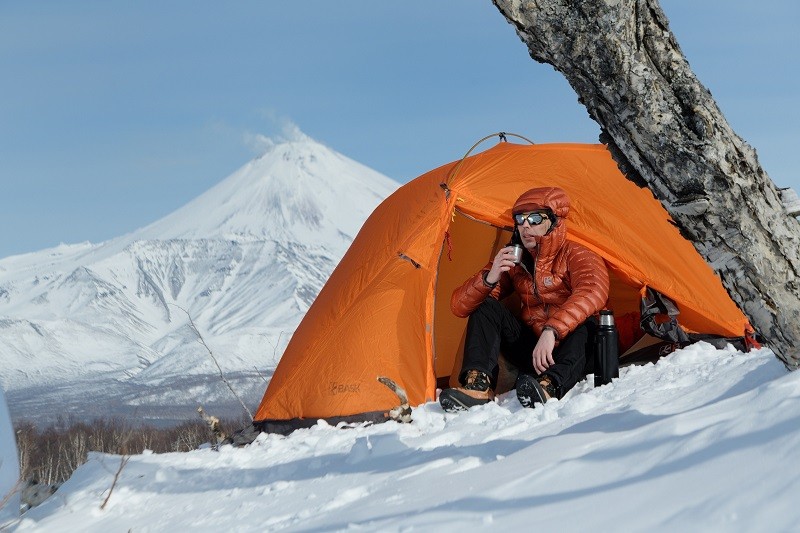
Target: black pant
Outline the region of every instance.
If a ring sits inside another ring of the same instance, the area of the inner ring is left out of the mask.
[[[468,320],[463,362],[460,377],[462,382],[468,370],[476,369],[486,373],[496,382],[499,369],[498,358],[501,351],[508,361],[517,367],[521,373],[539,375],[533,368],[532,353],[538,338],[530,328],[516,317],[503,305],[493,298],[489,297],[471,314]],[[551,377],[557,389],[559,398],[568,392],[585,375],[586,359],[586,347],[589,335],[589,330],[585,322],[559,342],[553,352],[554,365],[548,368],[543,374]]]

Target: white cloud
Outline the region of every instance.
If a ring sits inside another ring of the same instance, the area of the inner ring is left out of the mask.
[[[274,140],[271,138],[262,134],[258,133],[245,132],[243,136],[245,145],[258,155],[262,155],[271,149],[276,144]]]
[[[262,133],[245,132],[243,138],[245,145],[259,156],[270,150],[274,145],[286,142],[292,142],[308,140],[309,138],[294,121],[286,117],[281,116],[273,110],[263,109],[258,112],[268,122],[266,130],[276,130],[280,132],[273,135],[269,135]]]

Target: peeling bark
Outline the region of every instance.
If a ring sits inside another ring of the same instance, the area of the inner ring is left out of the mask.
[[[608,145],[623,174],[639,185],[649,187],[677,223],[680,230],[721,278],[723,285],[773,351],[792,369],[800,367],[800,222],[784,211],[780,192],[760,166],[755,150],[734,133],[710,94],[693,73],[669,27],[668,21],[657,0],[492,0],[504,16],[513,25],[534,60],[549,64],[564,75],[593,119],[601,126],[600,141]]]

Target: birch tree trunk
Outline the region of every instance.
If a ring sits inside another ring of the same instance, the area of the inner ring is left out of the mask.
[[[697,80],[671,32],[658,0],[492,0],[513,26],[535,60],[549,64],[564,75],[593,119],[602,127],[600,141],[608,145],[621,170],[634,182],[650,188],[676,222],[683,235],[691,241],[721,279],[724,286],[774,352],[793,370],[800,366],[800,222],[784,212],[780,194],[760,165],[754,150],[733,132],[708,90]]]

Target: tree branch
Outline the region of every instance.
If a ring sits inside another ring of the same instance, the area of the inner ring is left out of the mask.
[[[252,422],[253,419],[253,415],[225,377],[222,369],[212,351],[205,341],[201,333],[200,333],[188,311],[182,307],[171,302],[170,304],[182,310],[188,317],[190,326],[197,336],[200,343],[204,346],[218,370],[220,377],[231,392],[238,401],[249,417]]]
[[[120,464],[116,472],[115,472],[111,487],[110,487],[107,495],[100,507],[101,510],[104,510],[109,500],[118,481],[122,471],[130,459],[130,455],[123,455],[120,460]]]

